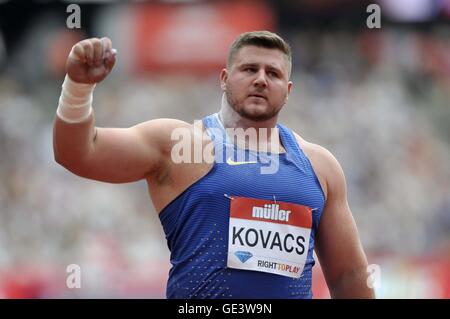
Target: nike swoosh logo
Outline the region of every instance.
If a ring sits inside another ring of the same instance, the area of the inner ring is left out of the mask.
[[[228,165],[235,165],[252,164],[256,164],[259,162],[255,161],[239,162],[234,161],[230,158],[228,158],[226,162],[227,162]]]

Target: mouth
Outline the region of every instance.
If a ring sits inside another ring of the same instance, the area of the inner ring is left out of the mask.
[[[253,94],[249,94],[248,97],[252,97],[261,98],[267,100],[267,97],[265,95],[257,93],[251,93]]]

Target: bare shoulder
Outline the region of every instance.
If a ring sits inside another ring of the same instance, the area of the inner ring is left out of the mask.
[[[309,142],[304,139],[298,134],[294,132],[297,141],[303,151],[309,159],[320,182],[326,196],[326,198],[331,188],[335,186],[340,188],[340,184],[345,183],[344,176],[341,166],[336,158],[329,150],[322,146],[314,143]]]
[[[134,126],[133,129],[148,142],[153,145],[158,144],[161,150],[170,152],[173,142],[173,138],[174,134],[178,131],[188,131],[192,130],[192,125],[184,121],[176,119],[166,118],[159,118],[140,123]]]
[[[176,119],[166,118],[158,118],[137,124],[135,127],[143,133],[147,134],[151,134],[154,132],[164,133],[166,134],[171,132],[175,129],[180,128],[189,128],[193,125],[184,121]]]
[[[179,154],[181,157],[190,156],[190,161],[187,162],[195,162],[196,155],[195,152],[200,143],[203,147],[212,141],[211,140],[208,134],[205,134],[205,128],[202,121],[195,121],[191,124],[181,120],[160,117],[160,119],[155,119],[139,124],[134,127],[140,132],[138,134],[143,137],[143,139],[150,146],[159,150],[162,156],[161,159],[162,159],[161,163],[166,165],[166,169],[168,166],[173,166],[173,164],[179,164],[178,161],[173,162],[172,156],[175,154],[173,152],[178,156]],[[183,152],[183,156],[180,155],[178,152]],[[185,167],[183,165],[176,165],[180,167]],[[205,156],[206,155],[200,152],[201,155]],[[191,153],[186,155],[185,152]]]

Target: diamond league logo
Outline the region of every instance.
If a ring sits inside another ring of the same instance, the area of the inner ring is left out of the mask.
[[[244,263],[249,259],[254,256],[251,253],[247,251],[237,251],[234,253],[241,262]]]

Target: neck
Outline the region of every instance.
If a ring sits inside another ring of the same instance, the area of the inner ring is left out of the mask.
[[[256,121],[249,119],[243,117],[232,108],[229,104],[224,93],[222,97],[221,107],[219,113],[219,117],[222,123],[225,128],[241,128],[245,129],[250,128],[267,128],[265,129],[275,128],[276,124],[277,124],[278,116],[275,116],[267,120],[261,121]]]
[[[278,116],[274,116],[273,118],[263,121],[256,121],[249,119],[243,117],[230,106],[226,98],[226,94],[223,94],[222,99],[221,107],[218,113],[219,119],[225,129],[232,129],[241,128],[245,130],[249,128],[255,129],[256,141],[251,141],[252,137],[247,137],[250,139],[250,143],[255,142],[261,147],[267,147],[273,151],[283,151],[282,147],[280,148],[278,129],[276,127]],[[249,141],[242,141],[247,147]]]

